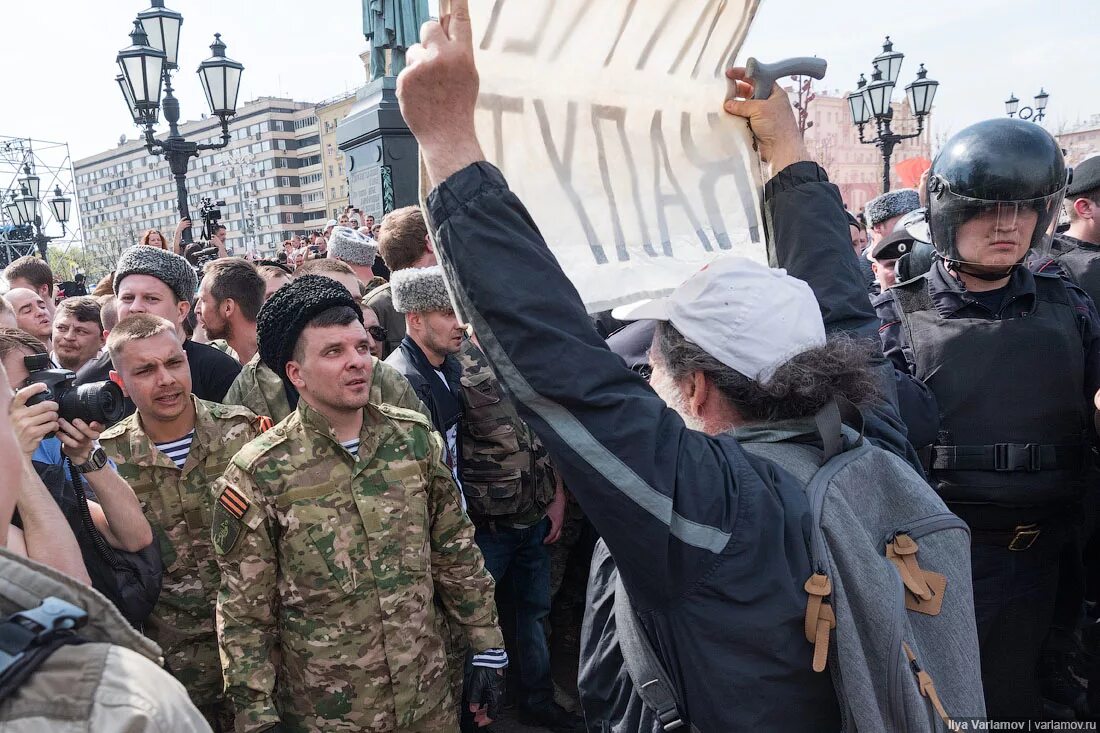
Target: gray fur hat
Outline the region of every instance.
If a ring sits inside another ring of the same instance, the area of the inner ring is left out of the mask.
[[[396,311],[403,313],[443,310],[452,310],[452,304],[441,266],[405,269],[393,272],[390,281],[393,305]]]
[[[871,200],[865,205],[864,212],[868,226],[872,227],[888,219],[906,214],[920,207],[919,195],[917,189],[900,189],[885,193]]]
[[[329,257],[337,259],[353,265],[369,267],[373,266],[378,252],[378,246],[376,242],[357,231],[348,227],[337,226],[333,229],[328,244]]]
[[[194,270],[185,258],[166,250],[146,245],[135,245],[124,251],[118,260],[113,281],[113,289],[117,294],[121,281],[128,275],[138,274],[151,276],[163,281],[172,291],[178,300],[190,302],[195,295],[198,287],[198,279]]]

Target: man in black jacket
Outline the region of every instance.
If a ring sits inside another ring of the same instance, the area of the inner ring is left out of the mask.
[[[453,310],[443,277],[442,268],[438,266],[406,269],[393,272],[391,284],[394,308],[405,315],[406,334],[399,346],[385,361],[403,374],[409,381],[415,393],[428,408],[435,428],[444,438],[446,450],[445,459],[461,489],[459,422],[463,412],[460,380],[463,368],[455,355],[461,349],[465,333]]]
[[[164,250],[144,245],[136,245],[124,251],[117,264],[113,281],[119,321],[134,313],[148,313],[165,318],[181,329],[197,290],[198,280],[193,269],[184,258]],[[194,396],[209,401],[221,403],[242,367],[235,359],[210,346],[188,339],[183,343],[192,376]],[[85,364],[77,375],[76,384],[80,385],[108,379],[112,367],[107,352]],[[127,414],[132,414],[134,405],[127,399]]]
[[[429,216],[438,229],[440,255],[457,304],[470,323],[522,416],[541,437],[568,485],[608,545],[647,636],[681,689],[685,718],[701,730],[837,730],[840,726],[836,696],[828,676],[811,673],[811,647],[803,637],[801,578],[809,564],[798,528],[806,509],[801,485],[772,464],[746,454],[734,441],[691,429],[609,350],[590,324],[581,301],[523,207],[495,168],[484,161],[473,123],[477,93],[468,2],[455,0],[447,33],[437,24],[426,24],[424,35],[431,49],[413,48],[398,85],[403,114],[417,138],[433,191],[428,200]],[[769,101],[732,103],[726,110],[750,118],[761,156],[776,172],[765,192],[776,260],[813,289],[825,329],[873,337],[877,327],[852,251],[840,194],[819,167],[808,161],[785,94],[775,86]],[[897,419],[891,368],[880,360],[877,372],[887,400],[867,409],[867,438],[894,453],[909,455],[904,430]],[[739,97],[752,96],[742,70],[733,70]],[[739,508],[750,505],[758,512],[751,521],[738,522]],[[570,364],[569,379],[562,379],[561,363]]]

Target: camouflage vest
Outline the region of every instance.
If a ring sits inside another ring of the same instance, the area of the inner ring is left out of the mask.
[[[461,392],[465,413],[461,422],[462,486],[472,519],[510,520],[516,523],[533,524],[541,519],[554,496],[555,476],[544,447],[527,425],[519,417],[503,390],[485,356],[471,341],[466,340],[461,351],[456,355],[462,365]]]

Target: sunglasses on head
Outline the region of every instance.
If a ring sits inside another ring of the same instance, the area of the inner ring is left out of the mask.
[[[378,326],[371,326],[366,329],[369,335],[376,341],[385,341],[388,337],[388,331],[384,327]]]

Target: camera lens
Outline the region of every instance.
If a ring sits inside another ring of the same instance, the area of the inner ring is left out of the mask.
[[[65,391],[59,397],[59,416],[67,420],[81,419],[88,423],[99,422],[106,426],[113,424],[124,417],[125,411],[124,396],[120,387],[109,381],[80,385]]]

